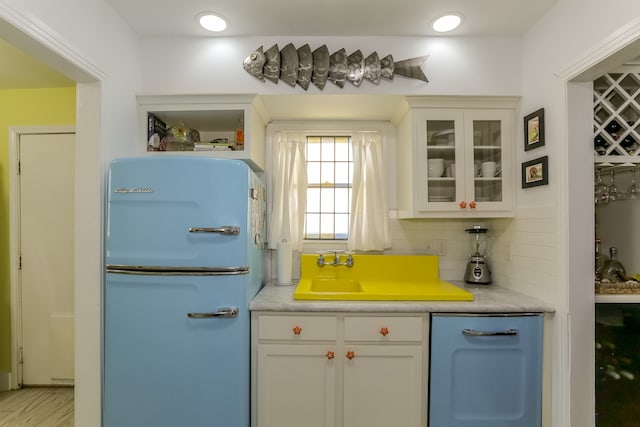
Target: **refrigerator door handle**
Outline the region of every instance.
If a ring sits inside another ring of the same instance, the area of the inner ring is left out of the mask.
[[[240,232],[240,227],[236,226],[223,226],[219,227],[190,227],[189,230],[190,233],[218,233],[224,235],[238,235]]]
[[[189,318],[199,319],[220,318],[236,318],[238,315],[238,307],[224,307],[226,308],[221,308],[216,312],[198,313],[190,312],[186,313]]]

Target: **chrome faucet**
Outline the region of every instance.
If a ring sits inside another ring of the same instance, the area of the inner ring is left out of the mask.
[[[352,252],[346,252],[347,258],[345,262],[341,262],[339,253],[345,253],[345,251],[338,250],[327,251],[335,256],[332,263],[327,263],[324,256],[324,253],[319,253],[318,258],[316,263],[320,267],[324,267],[325,265],[338,266],[345,266],[350,268],[354,266],[354,261]]]

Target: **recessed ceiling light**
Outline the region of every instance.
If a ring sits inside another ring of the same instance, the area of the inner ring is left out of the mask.
[[[460,14],[450,13],[438,18],[433,22],[432,27],[435,31],[440,32],[445,32],[452,31],[460,25],[462,18]]]
[[[221,15],[210,12],[203,12],[197,16],[198,21],[202,27],[210,31],[215,32],[219,32],[224,31],[227,27],[227,22]]]

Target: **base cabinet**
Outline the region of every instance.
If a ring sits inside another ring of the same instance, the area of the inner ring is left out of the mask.
[[[301,426],[314,427],[330,427],[335,425],[335,383],[336,363],[326,356],[335,351],[335,345],[263,344],[258,346],[257,359],[259,368],[257,381],[259,398],[257,416],[261,427]]]
[[[344,370],[344,413],[342,425],[346,427],[394,426],[420,426],[422,401],[422,350],[420,346],[375,346],[360,345],[358,346],[347,346],[354,355],[354,359],[346,360]]]
[[[426,423],[426,391],[423,367],[426,363],[426,316],[376,316],[280,314],[254,314],[253,319],[254,348],[253,353],[254,427],[386,427],[390,425],[401,425],[405,427],[423,427]]]

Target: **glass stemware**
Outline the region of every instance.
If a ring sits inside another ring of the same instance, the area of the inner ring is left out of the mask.
[[[631,185],[628,187],[627,192],[627,198],[630,199],[636,199],[640,198],[640,187],[637,186],[635,180],[636,182],[636,169],[634,168],[633,170],[632,181]]]
[[[595,200],[595,204],[606,204],[609,200],[608,187],[602,180],[601,173],[601,169],[597,169],[597,177],[598,175],[597,181],[594,187]]]
[[[611,171],[611,180],[610,185],[608,189],[609,199],[609,201],[613,201],[622,200],[623,198],[623,193],[620,192],[617,187],[615,183],[615,172],[613,168]]]

